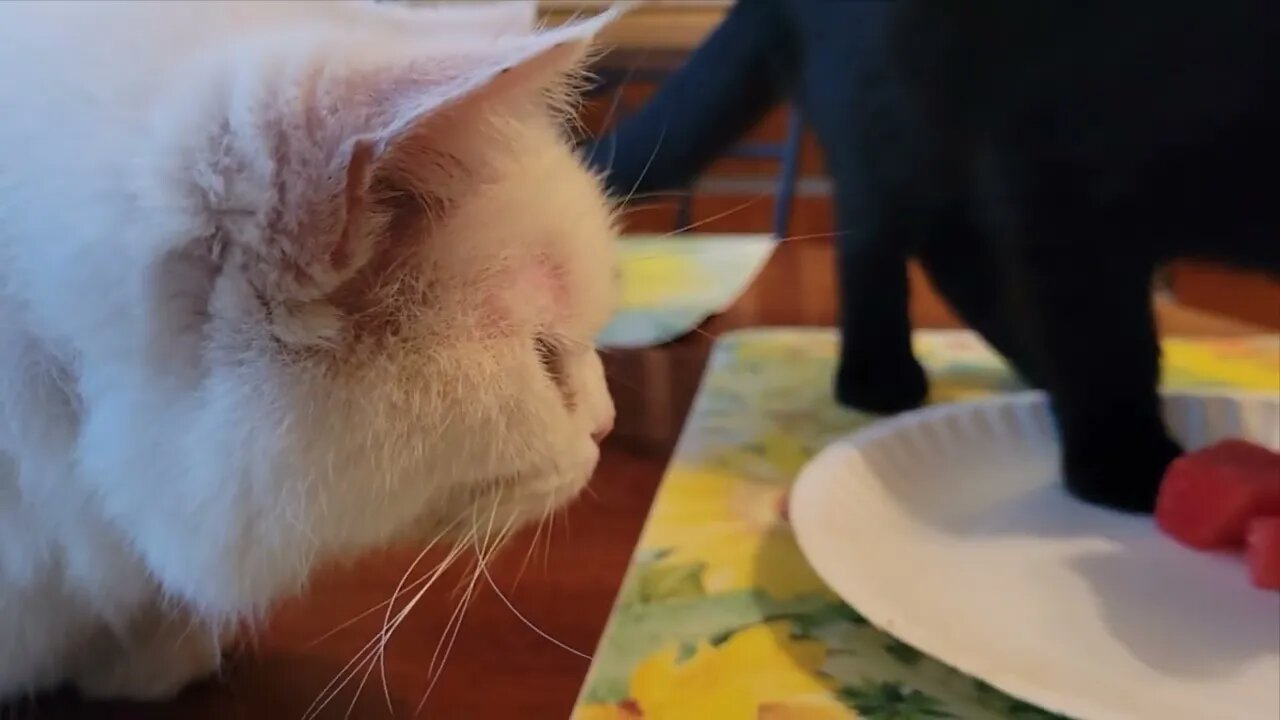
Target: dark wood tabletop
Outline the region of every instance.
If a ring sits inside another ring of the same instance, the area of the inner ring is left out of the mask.
[[[437,652],[467,580],[466,561],[444,575],[407,616],[385,648],[385,688],[377,665],[357,695],[364,673],[358,671],[317,717],[323,718],[400,719],[419,717],[447,720],[560,720],[567,719],[590,661],[582,656],[594,650],[679,428],[686,413],[714,336],[728,329],[760,325],[829,325],[835,320],[831,249],[827,241],[795,241],[782,244],[759,278],[733,308],[687,338],[656,348],[606,356],[619,411],[619,427],[606,446],[591,489],[538,534],[531,529],[513,538],[490,566],[490,576],[511,607],[481,578],[456,636]],[[8,711],[12,718],[156,720],[299,720],[383,626],[383,608],[351,621],[389,598],[418,551],[407,547],[320,574],[306,595],[279,608],[251,645],[236,652],[221,678],[193,688],[171,703],[155,705],[87,705],[70,698],[42,698]],[[1166,331],[1191,334],[1240,334],[1255,331],[1253,327],[1161,303],[1159,315]],[[955,319],[929,293],[919,293],[912,312],[917,327],[955,327]],[[419,565],[419,575],[442,558],[436,552]],[[524,622],[511,608],[556,641],[547,640]]]

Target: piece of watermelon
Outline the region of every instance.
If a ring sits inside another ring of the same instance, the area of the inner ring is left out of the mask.
[[[1280,590],[1280,516],[1257,518],[1250,522],[1247,533],[1245,557],[1250,573],[1251,582],[1258,588]]]
[[[1183,455],[1170,464],[1162,481],[1156,504],[1156,522],[1162,530],[1182,543],[1198,549],[1240,548],[1244,543],[1249,522],[1256,517],[1280,515],[1280,453],[1240,440],[1226,440],[1201,450]]]

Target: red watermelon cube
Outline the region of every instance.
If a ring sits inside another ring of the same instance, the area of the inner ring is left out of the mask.
[[[1255,518],[1249,525],[1246,543],[1246,562],[1249,568],[1251,581],[1257,588],[1280,590],[1280,516]]]
[[[1183,455],[1170,464],[1162,481],[1156,504],[1156,522],[1163,531],[1184,544],[1201,549],[1241,548],[1244,543],[1249,522],[1258,516],[1280,516],[1280,453],[1240,440],[1226,440],[1201,450]]]

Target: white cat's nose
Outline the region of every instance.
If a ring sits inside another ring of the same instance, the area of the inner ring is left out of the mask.
[[[598,444],[602,442],[612,431],[614,426],[614,419],[611,415],[609,419],[597,426],[597,427],[591,434],[592,439]]]

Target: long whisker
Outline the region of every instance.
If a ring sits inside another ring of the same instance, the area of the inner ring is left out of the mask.
[[[371,662],[375,655],[377,644],[376,636],[362,647],[355,655],[320,692],[302,716],[302,720],[314,720],[324,709],[368,662],[372,668]]]
[[[650,155],[627,196],[619,203],[624,206],[628,204],[639,188],[652,165],[665,138],[666,126],[664,125]]]
[[[454,622],[454,618],[459,615],[462,605],[461,601],[448,621],[433,653],[428,670],[428,675],[434,678],[430,686],[434,686],[436,675],[435,671],[436,665],[441,648]],[[497,509],[501,501],[502,489],[500,488],[494,496],[487,526],[484,537],[484,544],[487,545],[490,539],[494,522],[496,518]],[[475,508],[472,508],[472,523],[473,527],[470,538],[474,548],[478,538],[478,527]],[[481,553],[477,552],[477,562]]]
[[[483,549],[477,547],[477,566],[455,613],[458,621],[454,625],[440,662],[439,670],[435,674],[414,713],[415,717],[420,713],[435,686],[443,675],[444,666],[459,635],[465,614],[474,595],[474,590],[481,572],[496,550],[502,545],[514,522],[514,518],[509,519],[492,544],[489,543],[490,534],[500,495],[494,502],[494,514],[491,514],[489,527],[486,531],[485,543]],[[431,665],[434,669],[436,658],[434,653]],[[441,647],[438,643],[436,651],[438,653]]]
[[[533,631],[554,645],[577,656],[590,661],[593,657],[568,645],[545,632],[525,617],[499,589],[493,580],[487,568],[482,566],[482,571],[487,582],[498,597],[517,618]]]
[[[387,678],[385,658],[385,649],[390,636],[390,623],[395,599],[399,597],[408,578],[413,571],[438,540],[453,529],[461,520],[460,515],[443,530],[420,552],[400,579],[388,603],[383,623],[383,638],[378,659],[380,677],[388,710],[390,714],[394,717],[394,709]]]
[[[330,703],[367,663],[372,663],[381,647],[380,641],[385,642],[384,634],[380,632],[370,639],[321,691],[303,716],[303,720],[313,720]],[[420,600],[425,593],[466,548],[465,542],[460,542],[450,552],[446,559],[433,571],[425,584],[420,588],[412,599],[398,612],[385,635],[388,638]]]
[[[685,197],[689,194],[688,191],[651,191],[649,192],[632,194],[629,202],[633,203],[644,200],[653,199],[679,199]]]
[[[536,525],[534,533],[513,585],[517,585],[523,576],[526,570],[534,550],[543,531],[547,516],[550,512],[555,498],[549,498],[539,519]]]
[[[770,197],[771,193],[767,192],[756,196],[736,206],[724,211],[664,234],[658,237],[665,239],[697,228],[741,211],[762,200]]]
[[[319,716],[319,714],[360,670],[365,667],[365,663],[372,660],[376,651],[378,636],[374,636],[353,657],[329,682],[320,692],[302,716],[302,720],[311,720]]]
[[[828,232],[814,233],[795,235],[779,238],[775,242],[779,244],[788,242],[813,239],[831,238],[838,237],[847,233],[847,231],[832,231]]]
[[[458,604],[445,627],[433,655],[431,666],[428,672],[431,680],[413,715],[415,718],[421,711],[444,672],[444,665],[447,661],[461,628],[475,585],[475,574],[468,585]],[[440,665],[439,670],[434,670],[438,658]],[[443,648],[443,655],[439,654]]]
[[[602,132],[607,132],[610,125],[613,121],[616,113],[621,104],[624,89],[630,82],[638,66],[647,56],[649,52],[645,51],[627,71],[614,94],[610,107],[601,125]],[[616,135],[611,135],[611,142],[609,159],[606,167],[611,171],[616,157],[617,143]],[[592,153],[594,156],[594,147]]]
[[[554,534],[554,526],[556,515],[553,511],[547,515],[547,528],[546,539],[544,544],[543,563],[543,573],[545,574],[548,570],[552,538]]]
[[[362,677],[353,694],[350,702],[344,716],[344,720],[349,720],[360,697],[376,664],[373,662],[369,662]],[[394,709],[392,709],[391,716],[394,717]],[[390,700],[388,699],[389,708],[390,706]]]
[[[406,593],[428,579],[429,573],[419,578],[406,586],[404,583],[408,576],[425,555],[442,537],[453,529],[460,521],[460,517],[434,537],[412,563],[401,580],[400,584],[390,598],[364,611],[323,634],[306,644],[304,648],[311,648],[356,623],[380,609],[394,604],[402,593]]]

